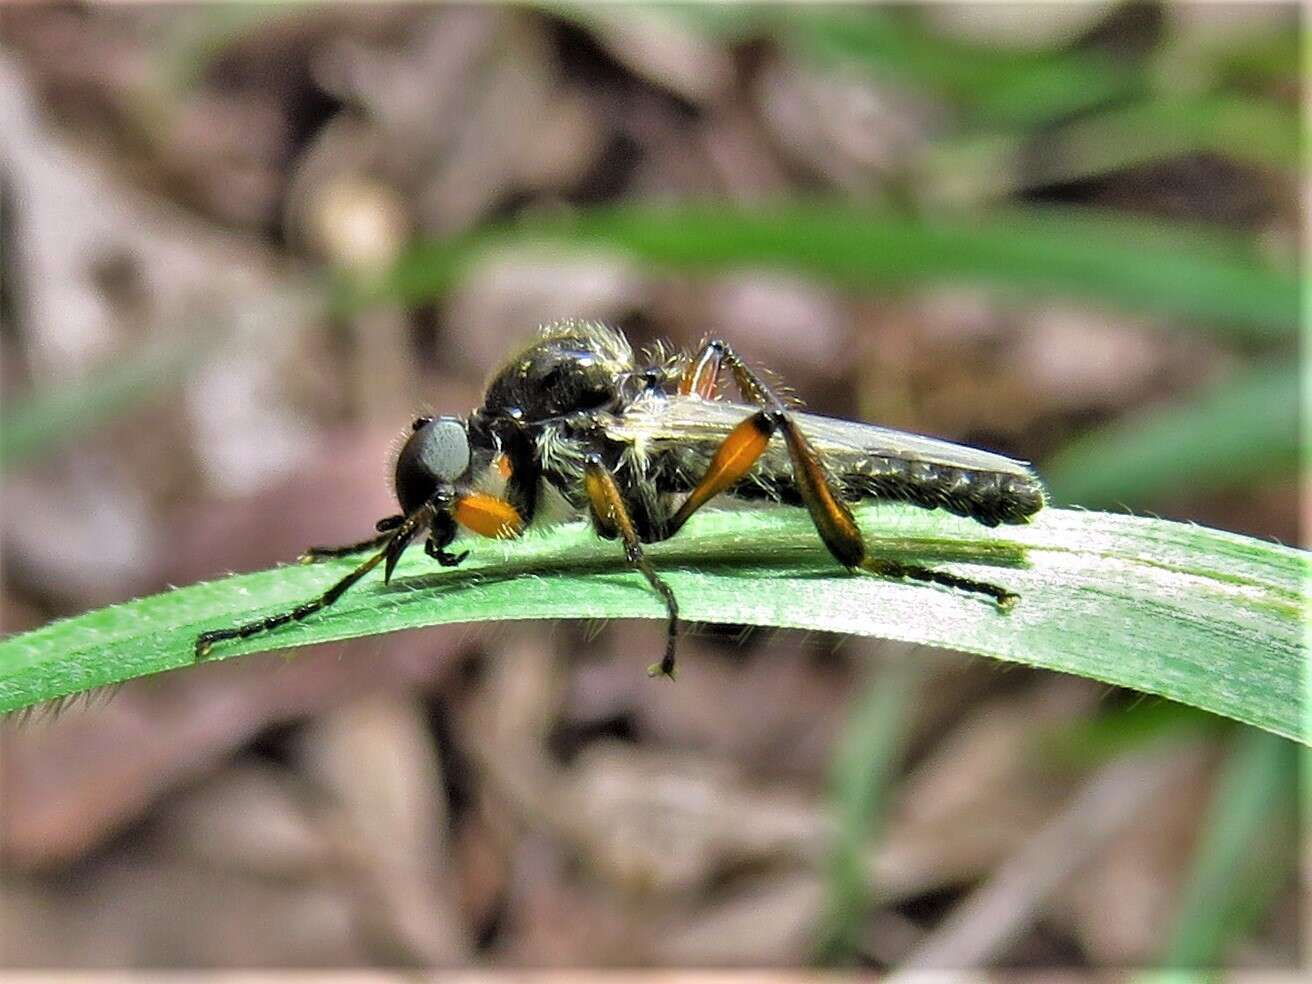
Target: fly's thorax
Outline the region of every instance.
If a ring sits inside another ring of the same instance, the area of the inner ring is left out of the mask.
[[[504,415],[529,423],[569,414],[616,407],[622,401],[624,384],[633,374],[632,353],[621,335],[604,326],[582,322],[563,322],[540,329],[537,339],[508,361],[493,377],[486,390],[483,411],[490,415]]]

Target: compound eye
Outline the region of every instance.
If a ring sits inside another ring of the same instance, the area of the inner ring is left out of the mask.
[[[454,417],[439,417],[424,425],[417,436],[420,442],[418,457],[424,469],[438,481],[453,482],[466,472],[470,465],[471,455],[467,431],[464,422]]]

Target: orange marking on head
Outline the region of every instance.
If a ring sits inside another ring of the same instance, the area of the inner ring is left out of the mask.
[[[494,467],[496,468],[502,479],[508,480],[511,476],[512,472],[512,467],[508,456],[504,454],[498,454],[493,462]]]
[[[523,521],[516,509],[509,502],[484,493],[470,493],[457,500],[453,509],[454,517],[459,524],[479,535],[490,538],[501,539],[517,537],[522,531]]]

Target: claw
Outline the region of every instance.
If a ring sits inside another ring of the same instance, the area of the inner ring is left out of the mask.
[[[386,556],[384,572],[384,584],[390,584],[390,579],[396,565],[409,542],[411,538],[399,536],[390,541],[386,549]]]

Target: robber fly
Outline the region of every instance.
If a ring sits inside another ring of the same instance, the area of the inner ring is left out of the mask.
[[[695,354],[656,351],[639,361],[621,332],[593,322],[567,321],[547,325],[493,375],[481,406],[465,417],[423,417],[416,419],[395,463],[395,492],[401,512],[378,521],[374,538],[347,547],[310,549],[306,560],[374,551],[372,555],[320,596],[285,612],[232,628],[208,630],[196,638],[196,658],[204,658],[219,641],[246,637],[306,618],[328,607],[380,563],[387,581],[406,546],[423,536],[425,552],[444,568],[460,565],[468,551],[451,552],[459,530],[497,539],[518,538],[534,521],[546,496],[554,491],[575,512],[587,515],[599,537],[622,544],[626,560],[662,598],[669,617],[664,657],[650,672],[674,676],[678,601],[644,553],[644,545],[674,537],[693,514],[720,495],[804,507],[836,563],[849,570],[921,581],[983,596],[1007,611],[1018,597],[1001,586],[871,555],[849,505],[866,500],[897,500],[966,517],[988,526],[1024,523],[1047,502],[1043,485],[1027,464],[993,453],[881,427],[804,413],[792,408],[723,340],[709,340]],[[727,402],[719,394],[726,371],[743,402]]]

